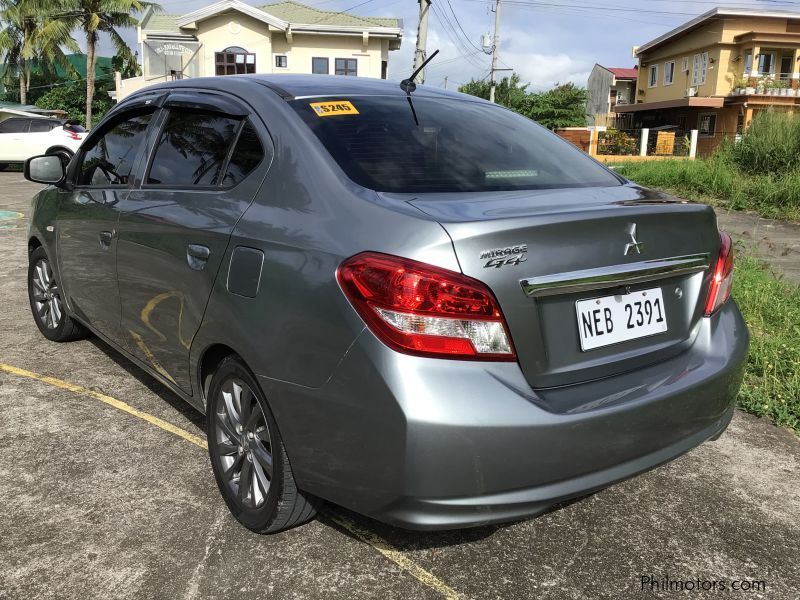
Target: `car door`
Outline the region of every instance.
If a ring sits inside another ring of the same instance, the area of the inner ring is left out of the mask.
[[[145,145],[146,132],[155,113],[152,107],[124,112],[93,133],[81,151],[68,176],[72,184],[72,190],[62,190],[57,222],[57,246],[59,270],[67,306],[79,318],[109,340],[120,343],[120,305],[116,277],[116,229],[118,217],[118,205],[130,192],[136,162]]]
[[[271,144],[262,124],[248,116],[245,107],[223,95],[182,92],[173,94],[167,99],[159,124],[160,128],[141,187],[130,194],[119,204],[117,271],[122,310],[122,328],[128,350],[135,356],[149,364],[164,379],[190,395],[189,352],[193,338],[199,327],[234,226],[254,197],[262,177],[247,177],[250,172],[263,173],[263,169],[255,169],[271,152]]]
[[[0,123],[0,161],[21,161],[28,157],[24,155],[24,138],[27,134],[29,123],[31,119],[27,118],[12,117]]]

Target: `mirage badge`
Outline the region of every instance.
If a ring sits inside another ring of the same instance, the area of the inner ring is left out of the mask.
[[[501,248],[485,250],[481,252],[480,259],[486,261],[482,268],[499,268],[508,265],[517,265],[528,260],[525,255],[527,252],[527,244],[519,244],[517,245]]]

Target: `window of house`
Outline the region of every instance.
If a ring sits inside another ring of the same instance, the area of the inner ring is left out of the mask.
[[[353,76],[357,76],[357,59],[351,58],[335,58],[335,75]]]
[[[658,73],[658,65],[652,65],[649,70],[649,87],[654,87],[657,85]]]
[[[312,74],[329,74],[329,59],[325,57],[312,57]]]
[[[693,58],[692,85],[703,85],[706,81],[708,65],[708,52],[704,52],[699,54],[695,54]]]
[[[217,186],[221,184],[223,168],[232,145],[238,133],[242,121],[214,113],[172,109],[161,131],[146,183],[153,185],[198,186]]]
[[[689,69],[689,57],[688,56],[682,58],[682,72],[687,73],[688,73]]]
[[[229,47],[222,51],[215,53],[215,69],[216,75],[231,75],[238,74],[255,73],[256,62],[254,53],[249,53],[245,49],[238,47]]]
[[[665,63],[664,78],[664,85],[670,85],[674,82],[675,61],[670,61]]]
[[[793,61],[793,55],[782,55],[781,62],[780,75],[787,78],[791,77],[793,71],[792,67]]]
[[[775,65],[775,52],[763,52],[759,55],[758,66],[758,71],[760,75],[772,74],[774,73]]]
[[[288,57],[285,55],[276,55],[275,58],[275,67],[278,68],[287,68],[288,66]]]
[[[698,131],[700,136],[712,136],[715,134],[716,114],[712,113],[700,113],[698,120]]]
[[[745,65],[744,70],[745,74],[750,75],[752,71],[753,61],[753,57],[752,50],[748,50],[745,52],[744,59]]]
[[[139,149],[144,139],[144,134],[151,120],[153,113],[149,112],[129,117],[116,123],[84,151],[78,171],[77,185],[100,187],[122,185],[127,185]]]

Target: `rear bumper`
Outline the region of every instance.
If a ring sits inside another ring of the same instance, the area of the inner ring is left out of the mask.
[[[673,359],[629,373],[586,383],[547,390],[531,390],[518,365],[506,363],[476,363],[409,357],[389,350],[364,331],[322,388],[303,388],[264,378],[259,378],[275,411],[299,485],[308,491],[359,512],[402,527],[421,529],[448,529],[512,520],[541,513],[554,503],[596,490],[664,463],[722,432],[731,418],[747,352],[748,332],[736,305],[730,301],[715,317],[703,320],[692,347]]]

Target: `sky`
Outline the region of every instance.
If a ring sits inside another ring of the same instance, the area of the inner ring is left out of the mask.
[[[501,0],[499,58],[499,68],[514,69],[533,91],[548,89],[557,83],[573,82],[584,87],[595,62],[609,67],[631,67],[637,62],[632,56],[632,49],[717,6],[800,11],[800,0],[733,0],[717,2],[701,0],[687,1],[663,0]],[[426,70],[426,84],[443,87],[447,76],[448,87],[455,87],[471,80],[488,78],[491,58],[481,51],[481,37],[492,32],[494,24],[493,0],[434,0],[429,20],[428,53],[438,48],[440,52]],[[404,31],[401,49],[389,54],[389,78],[397,80],[405,78],[412,70],[419,6],[416,0],[299,0],[322,10],[346,11],[359,15],[399,17],[403,19]],[[183,14],[209,4],[213,0],[161,0],[160,4],[166,13]],[[102,40],[100,50],[107,55],[114,54],[109,40]],[[127,31],[124,36],[132,47],[136,47],[136,31]],[[272,0],[248,1],[258,7]],[[506,76],[509,72],[499,72],[498,77]]]

